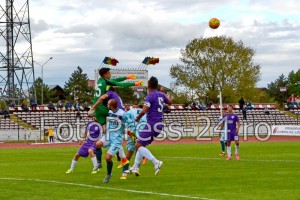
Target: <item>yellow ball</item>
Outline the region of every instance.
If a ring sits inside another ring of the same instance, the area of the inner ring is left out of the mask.
[[[209,24],[210,28],[215,29],[216,29],[220,26],[220,22],[219,19],[215,18],[211,18],[209,21]]]

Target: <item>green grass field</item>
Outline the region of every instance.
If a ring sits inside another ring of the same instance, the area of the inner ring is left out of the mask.
[[[155,156],[165,162],[161,172],[158,176],[154,176],[154,171],[152,163],[148,161],[141,169],[141,177],[131,175],[125,180],[119,180],[121,170],[116,168],[118,162],[114,160],[113,176],[109,184],[101,183],[105,176],[106,166],[97,174],[91,174],[92,164],[90,159],[81,158],[73,174],[65,174],[78,147],[55,148],[7,149],[0,149],[0,199],[149,199],[233,199],[300,199],[300,142],[275,142],[249,143],[243,142],[240,151],[241,159],[228,161],[218,156],[221,147],[216,143],[195,144],[157,145],[149,146]]]

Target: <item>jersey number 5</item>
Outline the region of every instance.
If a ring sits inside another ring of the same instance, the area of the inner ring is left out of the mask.
[[[158,101],[159,105],[158,112],[162,112],[163,111],[164,101],[162,97],[158,97]]]
[[[96,97],[100,97],[101,95],[101,90],[102,84],[98,84],[96,88],[95,89],[95,95]]]

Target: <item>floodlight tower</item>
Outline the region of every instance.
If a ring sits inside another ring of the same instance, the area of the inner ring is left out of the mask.
[[[36,97],[36,92],[33,84],[35,79],[34,73],[34,69],[32,47],[29,12],[29,0],[5,0],[0,0],[1,4],[0,5],[0,89],[0,96],[4,98],[10,98],[16,100],[24,98]]]

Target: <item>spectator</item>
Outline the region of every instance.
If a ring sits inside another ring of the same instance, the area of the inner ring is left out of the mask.
[[[253,108],[250,100],[248,99],[246,103],[247,108],[248,110],[252,110]]]
[[[81,110],[80,109],[80,105],[77,99],[76,100],[74,106],[74,110],[77,111]]]
[[[84,111],[89,111],[90,109],[89,103],[86,101],[85,100],[84,107]]]
[[[58,111],[63,111],[63,107],[65,106],[63,104],[60,99],[57,103],[57,107]]]
[[[242,108],[243,120],[247,120],[247,106],[246,105]]]
[[[270,113],[268,108],[266,107],[265,106],[264,113],[267,115],[271,114]]]
[[[13,99],[9,99],[9,106],[10,108],[14,108],[15,107],[15,103]]]
[[[65,106],[65,110],[67,111],[71,111],[72,107],[71,103],[69,102],[71,101],[68,101]]]
[[[56,111],[54,104],[53,104],[51,100],[50,103],[48,105],[48,109],[51,111]]]
[[[239,107],[241,111],[242,110],[245,104],[245,102],[242,96],[241,98],[238,103],[239,103]]]
[[[198,109],[205,110],[206,108],[200,100],[198,107],[200,108]]]
[[[31,98],[30,101],[31,110],[34,111],[32,110],[36,110],[37,104],[34,98]]]

